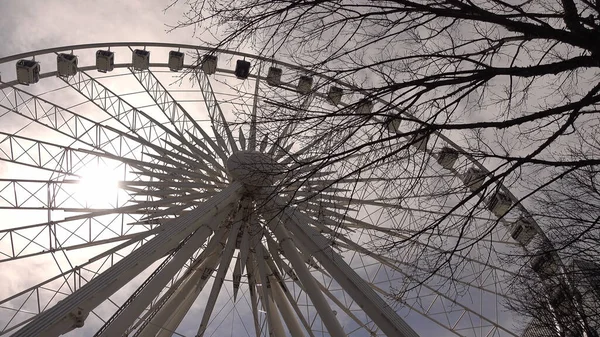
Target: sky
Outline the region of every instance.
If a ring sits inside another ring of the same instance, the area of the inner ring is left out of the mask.
[[[2,16],[0,23],[0,57],[33,50],[57,46],[97,42],[120,41],[164,41],[186,43],[192,43],[196,41],[191,36],[190,31],[181,30],[168,34],[166,23],[175,24],[181,12],[182,6],[176,6],[164,14],[164,9],[169,1],[161,0],[137,1],[120,1],[114,0],[98,1],[86,0],[82,1],[40,0],[27,1],[11,0],[2,0],[0,4],[0,12]]]
[[[165,13],[163,10],[169,2],[164,0],[126,1],[121,0],[91,1],[35,0],[25,2],[20,0],[0,0],[0,11],[3,15],[0,21],[0,58],[11,55],[34,50],[60,46],[98,42],[133,41],[153,41],[193,44],[197,42],[189,29],[178,30],[169,34],[167,24],[175,24],[182,12],[184,6],[177,6]],[[22,274],[26,273],[35,279],[34,274],[45,267],[41,264],[33,268],[29,266],[14,267]],[[9,289],[17,289],[21,286],[10,281]],[[185,333],[193,334],[192,328]]]

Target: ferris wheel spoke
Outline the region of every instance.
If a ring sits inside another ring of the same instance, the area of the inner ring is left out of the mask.
[[[207,151],[217,154],[220,157],[223,163],[227,163],[228,156],[224,150],[216,143],[211,138],[203,129],[199,129],[198,131],[200,132],[202,136],[206,143],[210,146],[211,150]],[[203,142],[201,142],[196,143],[199,144]]]
[[[304,288],[295,274],[292,270],[281,258],[278,252],[276,253],[272,252],[270,246],[268,250],[270,253],[269,266],[270,270],[274,275],[277,283],[279,282],[278,286],[281,290],[281,294],[277,289],[278,294],[277,296],[285,297],[289,306],[291,307],[296,315],[300,320],[306,331],[310,337],[315,337],[313,332],[303,313],[299,307],[297,302],[293,297],[286,284],[283,277],[277,270],[285,270],[284,274],[289,276],[294,284],[304,291]],[[265,249],[265,254],[268,254],[266,248]],[[270,236],[266,237],[270,239]],[[291,324],[296,324],[292,322]]]
[[[259,99],[260,77],[261,76],[257,76],[255,80],[255,84],[253,100],[252,104],[251,117],[249,131],[248,144],[247,149],[250,151],[256,151],[257,129],[257,116]],[[260,75],[262,68],[262,63],[259,66],[258,74]],[[240,136],[243,135],[240,130]]]
[[[318,233],[310,226],[300,226],[300,224],[308,222],[299,219],[306,217],[285,208],[284,213],[289,221],[285,221],[286,226],[320,262],[330,274],[334,274],[334,277],[342,286],[365,311],[369,316],[379,327],[386,335],[416,336],[416,333],[380,298],[364,284],[364,280],[357,275],[343,260],[340,256],[331,249],[328,244],[328,240]],[[312,240],[319,240],[319,243]]]
[[[171,294],[164,304],[154,308],[153,315],[144,321],[132,337],[138,337],[170,336],[171,332],[177,328],[203,289],[219,262],[221,251],[228,229],[222,226],[210,240],[206,248],[195,261],[186,271],[186,276],[180,278],[181,282],[178,281],[179,285],[171,287],[169,293]]]
[[[295,271],[306,290],[322,320],[327,327],[330,333],[334,337],[340,337],[345,336],[345,334],[329,305],[319,290],[317,283],[309,272],[304,259],[299,253],[293,242],[284,227],[276,223],[271,222],[269,225],[271,229],[276,236],[279,242],[285,256],[292,265]]]
[[[115,224],[110,221],[105,223],[97,220],[90,220],[95,216],[91,215],[90,217],[81,221],[74,229],[70,229],[71,224],[64,220],[54,220],[39,224],[12,228],[0,231],[0,243],[2,247],[0,251],[0,263],[54,252],[62,250],[71,251],[138,238],[139,240],[153,232],[141,233],[131,229],[124,230],[124,219],[119,215],[122,224]],[[90,229],[93,222],[102,228],[93,233]],[[114,227],[122,229],[117,232]]]
[[[182,141],[180,136],[142,111],[137,109],[130,104],[118,95],[100,83],[93,77],[89,75],[84,71],[80,71],[74,76],[66,78],[60,77],[63,81],[106,113],[140,138],[152,144],[159,144],[164,139],[175,139]]]
[[[200,148],[196,148],[194,152],[198,155],[209,164],[212,166],[213,170],[217,175],[226,174],[226,170],[220,162],[216,160],[212,154],[215,153],[204,143],[206,142],[188,132],[190,136]]]
[[[260,287],[257,286],[258,297],[266,313],[268,334],[271,336],[281,336],[285,335],[282,323],[281,322],[280,317],[276,311],[273,295],[271,292],[272,286],[269,281],[267,269],[265,262],[265,257],[263,253],[262,246],[258,246],[255,253],[251,253],[253,256],[258,268],[258,272],[257,279],[260,283]]]
[[[279,280],[272,276],[270,276],[270,281],[272,286],[273,292],[273,296],[277,303],[277,305],[292,336],[293,337],[305,337],[301,327],[295,317],[299,312],[298,308],[293,308],[293,302],[290,302],[290,298],[286,295],[285,291],[282,286],[284,285],[283,281]]]
[[[337,244],[339,246],[360,254],[371,257],[384,266],[402,274],[416,282],[420,282],[412,275],[408,274],[403,270],[402,266],[420,271],[424,274],[428,273],[429,271],[421,268],[415,264],[381,255],[369,250],[342,236],[339,236]],[[455,282],[467,287],[477,289],[502,298],[508,300],[513,299],[509,294],[498,293],[498,289],[494,287],[495,283],[491,288],[465,281],[450,275],[440,274],[436,274],[436,278],[440,278],[445,279],[451,282]],[[490,268],[496,268],[493,266],[488,266]]]
[[[0,132],[0,160],[23,165],[60,174],[75,175],[77,171],[85,167],[87,164],[95,162],[106,162],[102,159],[105,155],[91,151],[86,151],[82,149],[76,149],[38,140]],[[124,167],[120,163],[117,168]]]
[[[141,153],[148,144],[141,142],[139,138],[101,124],[40,97],[15,87],[10,86],[0,89],[5,99],[0,96],[0,107],[8,110],[73,139],[73,146],[79,143],[87,145],[95,149],[105,151],[121,157],[126,157],[134,159],[140,159]]]
[[[57,304],[39,315],[19,332],[25,334],[35,334],[43,330],[49,336],[58,335],[72,329],[76,318],[69,314],[78,307],[85,308],[91,310],[101,303],[104,299],[127,283],[129,279],[137,274],[178,244],[183,239],[197,228],[192,224],[203,223],[209,223],[221,220],[228,215],[229,208],[221,209],[217,212],[217,205],[230,203],[237,199],[237,194],[242,186],[238,184],[233,184],[218,195],[212,198],[201,206],[183,216],[173,220],[167,227],[148,242],[125,257],[99,276],[76,291],[68,299]]]
[[[206,331],[207,326],[217,300],[217,297],[220,291],[234,253],[237,236],[245,216],[247,205],[244,205],[244,201],[242,201],[242,210],[238,210],[234,218],[230,232],[220,260],[219,265],[211,291],[205,307],[201,322],[197,332],[196,336],[202,337]]]
[[[201,91],[211,122],[211,127],[217,140],[219,141],[222,146],[223,151],[229,153],[229,149],[230,147],[232,152],[237,152],[238,149],[231,130],[218,102],[215,94],[210,83],[208,75],[201,71],[194,71],[194,75]],[[220,136],[222,135],[226,135],[229,144],[229,148]]]
[[[145,70],[139,71],[135,70],[131,67],[128,67],[129,70],[160,109],[170,122],[181,137],[186,138],[188,132],[198,137],[198,133],[199,125],[179,103],[173,97],[151,70]],[[191,145],[190,138],[185,144],[191,149],[196,148]]]
[[[248,289],[250,294],[250,301],[253,320],[255,332],[255,336],[259,337],[263,335],[261,333],[262,329],[259,317],[259,304],[257,294],[257,277],[255,267],[254,254],[249,254],[246,262],[247,270]]]
[[[204,199],[215,196],[215,193],[196,192],[188,195],[170,197],[154,201],[141,201],[135,204],[107,209],[103,209],[87,213],[70,216],[65,218],[65,220],[70,221],[85,219],[98,216],[112,214],[147,214],[149,208],[169,206],[174,203],[181,202],[187,202],[198,199]]]
[[[211,125],[211,129],[212,129],[215,140],[218,146],[228,155],[230,154],[229,150],[227,149],[229,148],[225,140],[214,125]],[[228,131],[225,132],[228,133],[226,132],[232,133],[229,129],[228,125],[224,125],[223,129]],[[235,147],[235,144],[232,139],[228,139],[233,143]],[[233,149],[235,149],[234,153],[237,152],[237,146]],[[232,147],[234,146],[229,146]]]
[[[107,336],[121,336],[132,324],[132,317],[139,317],[143,311],[168,283],[178,270],[180,270],[186,262],[198,248],[208,238],[212,231],[206,226],[200,228],[188,238],[181,242],[172,254],[165,260],[131,296],[126,302],[95,335],[100,337]]]
[[[31,287],[4,299],[0,300],[0,312],[4,313],[8,310],[16,314],[22,311],[34,315],[39,315],[57,302],[83,286],[111,267],[138,245],[146,237],[144,235],[130,239],[124,243],[107,251],[101,253],[93,257],[88,261],[47,279]],[[36,317],[31,317],[24,319],[19,319],[11,320],[0,329],[0,336],[8,333],[32,321]],[[73,283],[68,291],[65,284],[66,280]],[[14,307],[22,308],[15,312]]]

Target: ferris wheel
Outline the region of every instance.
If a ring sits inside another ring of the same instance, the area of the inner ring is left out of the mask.
[[[29,336],[321,336],[519,336],[518,318],[505,305],[514,299],[508,288],[523,264],[507,257],[528,248],[543,233],[503,185],[482,189],[489,174],[483,165],[462,151],[447,135],[416,133],[409,137],[393,137],[404,126],[392,117],[376,119],[343,140],[351,150],[345,158],[322,157],[322,152],[337,140],[329,135],[310,137],[299,121],[277,119],[277,111],[316,111],[325,114],[347,108],[365,115],[385,101],[360,97],[356,88],[286,63],[242,53],[166,43],[105,43],[55,48],[0,58],[0,215],[0,261],[3,273],[0,294],[0,335]],[[357,169],[358,163],[373,154],[373,147],[360,147],[375,135],[388,138],[378,146],[391,153],[384,162]],[[551,268],[551,256],[535,266]],[[264,122],[265,110],[274,117]]]

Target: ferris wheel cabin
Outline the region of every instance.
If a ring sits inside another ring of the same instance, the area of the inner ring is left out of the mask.
[[[62,53],[57,56],[57,75],[60,77],[65,77],[74,76],[77,72],[78,60],[76,55],[70,54],[66,54]]]
[[[169,53],[168,65],[170,70],[174,72],[177,72],[183,69],[184,61],[184,53],[177,51],[172,50]]]
[[[343,89],[335,86],[331,86],[328,91],[327,98],[329,102],[336,106],[341,103],[341,99],[343,94]]]
[[[473,192],[477,190],[482,186],[485,179],[486,173],[482,170],[476,167],[470,167],[462,176],[464,184]]]
[[[417,150],[418,151],[425,152],[427,149],[427,144],[429,139],[429,135],[426,131],[423,131],[416,133],[413,137],[411,141],[411,145],[413,145]]]
[[[201,68],[204,73],[208,75],[216,74],[218,59],[216,55],[205,55],[202,60],[201,64]]]
[[[500,218],[506,214],[512,206],[512,202],[510,198],[505,194],[499,191],[491,196],[488,200],[487,208],[495,215]]]
[[[385,123],[388,132],[394,134],[399,133],[401,123],[401,119],[399,117],[395,116],[388,116]]]
[[[149,51],[137,49],[133,51],[132,56],[132,62],[134,70],[140,71],[147,70],[149,67],[150,53]]]
[[[40,78],[40,64],[33,60],[21,60],[17,62],[16,67],[17,77],[18,83],[26,85],[33,84],[38,82]]]
[[[234,72],[235,76],[239,79],[247,79],[249,75],[251,66],[250,62],[243,60],[237,60],[236,65]]]
[[[106,50],[98,50],[96,53],[96,69],[100,72],[104,73],[112,71],[114,68],[115,63],[114,58],[114,53],[110,51]]]
[[[313,78],[309,76],[301,76],[300,75],[299,80],[297,87],[298,92],[299,92],[304,95],[309,94],[312,89],[313,82]]]
[[[535,235],[536,231],[530,219],[522,217],[515,221],[512,225],[510,229],[510,234],[513,239],[520,243],[524,246],[526,246],[531,242]]]
[[[267,78],[266,80],[269,85],[273,86],[277,86],[281,84],[282,70],[281,68],[271,67],[270,67],[268,71]]]
[[[447,147],[442,147],[437,157],[437,162],[444,168],[449,170],[453,168],[454,165],[458,158],[458,153],[455,149],[445,146]]]
[[[359,101],[356,107],[356,113],[360,115],[363,115],[367,116],[371,114],[374,105],[373,102],[367,99],[362,99],[364,100]]]

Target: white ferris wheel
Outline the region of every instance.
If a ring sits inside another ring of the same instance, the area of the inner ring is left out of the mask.
[[[486,178],[486,169],[442,133],[390,139],[385,146],[394,150],[395,173],[382,164],[356,170],[356,165],[374,150],[366,147],[344,158],[327,162],[320,157],[324,137],[305,137],[310,130],[299,132],[296,121],[269,125],[256,115],[267,108],[330,111],[354,106],[366,113],[385,101],[360,99],[351,87],[285,63],[236,52],[162,43],[105,43],[55,48],[2,58],[0,90],[0,237],[0,336],[228,336],[518,336],[519,327],[507,305],[512,299],[508,287],[522,265],[506,257],[526,249],[542,232],[504,186],[496,185],[483,195],[481,187]],[[367,142],[370,134],[392,135],[403,126],[393,120],[374,121],[347,143]],[[468,195],[480,196],[456,207]],[[538,263],[548,267],[551,259]],[[397,248],[387,250],[392,241]]]

